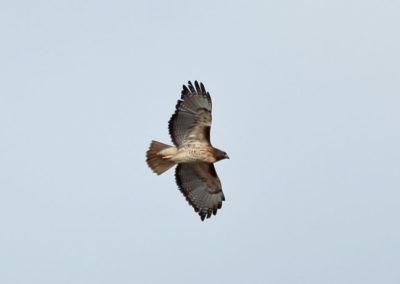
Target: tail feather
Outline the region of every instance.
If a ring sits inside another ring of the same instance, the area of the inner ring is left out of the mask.
[[[166,157],[162,154],[160,152],[164,150],[170,148],[174,148],[170,146],[156,141],[152,141],[146,155],[146,161],[148,165],[153,171],[154,172],[159,175],[163,173],[173,166],[176,164],[168,158],[170,157]]]

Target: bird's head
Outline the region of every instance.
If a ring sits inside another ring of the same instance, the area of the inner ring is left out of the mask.
[[[227,153],[225,152],[224,151],[224,155],[223,159],[230,159]]]
[[[229,157],[227,153],[218,149],[215,149],[214,147],[214,156],[216,159],[216,161],[219,161],[225,159],[229,159]]]

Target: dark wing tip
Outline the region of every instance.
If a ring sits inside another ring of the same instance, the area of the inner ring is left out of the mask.
[[[183,85],[182,88],[181,94],[181,98],[183,98],[183,96],[189,93],[190,93],[190,92],[186,85]]]
[[[200,83],[200,86],[202,93],[207,93],[205,88],[203,84],[204,83]]]
[[[186,85],[184,85],[182,86],[182,90],[181,92],[182,96],[186,94],[191,94],[189,93],[195,94],[197,93],[198,95],[207,96],[209,99],[210,95],[209,92],[207,92],[205,87],[203,83],[196,80],[195,79],[194,84],[189,80],[186,87]]]
[[[188,87],[192,93],[195,93],[195,88],[193,86],[191,81],[188,81]]]
[[[195,82],[195,87],[198,94],[201,94],[202,92],[199,84],[197,80]]]

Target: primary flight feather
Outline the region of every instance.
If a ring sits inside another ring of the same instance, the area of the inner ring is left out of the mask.
[[[189,81],[187,86],[184,85],[181,94],[181,99],[177,101],[176,109],[169,122],[169,133],[175,146],[167,145],[153,140],[147,153],[147,164],[155,173],[159,175],[163,173],[173,166],[177,165],[175,173],[176,183],[188,202],[200,216],[202,220],[216,214],[225,199],[220,182],[213,163],[223,159],[229,158],[225,152],[213,147],[210,141],[210,133],[212,117],[212,103],[210,95],[206,90],[203,84],[195,81],[194,85]]]

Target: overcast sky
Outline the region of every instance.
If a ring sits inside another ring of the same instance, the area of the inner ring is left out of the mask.
[[[26,1],[0,1],[0,282],[5,284],[24,283],[56,284],[71,283],[306,283],[400,283],[400,109],[400,2],[358,0],[308,1]],[[202,223],[176,187],[173,169],[160,176],[154,175],[145,163],[145,153],[152,139],[170,143],[167,125],[183,86],[189,79],[202,81],[213,98],[213,125],[211,133],[213,145],[227,152],[231,159],[215,164],[227,200],[216,216]]]

